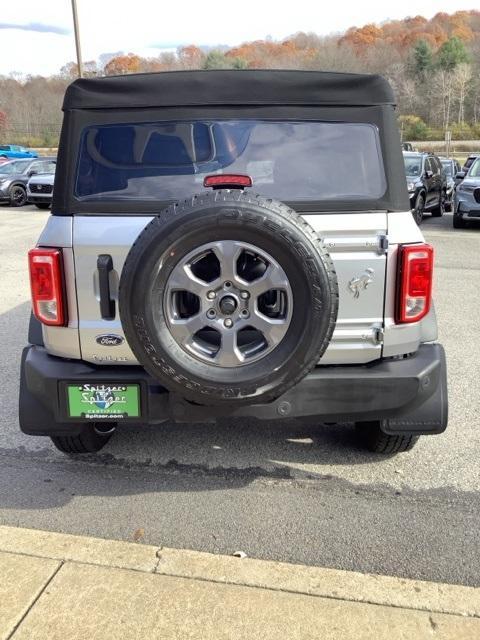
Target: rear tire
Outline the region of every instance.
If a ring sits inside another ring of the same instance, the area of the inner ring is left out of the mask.
[[[467,227],[467,223],[463,218],[458,215],[454,214],[453,217],[453,228],[456,229],[463,229]]]
[[[432,217],[443,217],[445,210],[446,194],[443,190],[440,197],[439,203],[436,207],[432,209]]]
[[[50,436],[55,447],[60,451],[67,454],[79,454],[94,453],[100,451],[107,443],[110,439],[113,431],[102,433],[97,432],[95,423],[86,426],[84,431],[80,434],[75,436]],[[104,423],[99,423],[98,428],[105,429],[109,427],[113,428],[113,425],[108,425]]]
[[[50,206],[50,204],[48,203],[35,203],[35,206],[39,209],[45,210],[49,208]]]
[[[356,428],[363,445],[371,452],[382,454],[392,454],[409,451],[413,448],[418,440],[419,436],[411,435],[390,435],[383,432],[380,425],[381,421],[372,421],[370,422],[360,422],[356,423]]]
[[[415,206],[412,212],[412,214],[417,225],[420,225],[423,219],[425,204],[425,200],[424,195],[420,193],[417,197],[415,202]]]

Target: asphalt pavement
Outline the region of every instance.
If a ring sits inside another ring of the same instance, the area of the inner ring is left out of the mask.
[[[479,380],[480,366],[479,311],[480,227],[454,231],[449,213],[441,219],[425,218],[423,231],[436,250],[435,300],[439,324],[439,338],[447,350],[451,421],[444,435],[422,438],[414,451],[385,459],[359,449],[352,426],[309,424],[294,421],[261,423],[243,420],[193,425],[166,424],[155,427],[122,427],[100,454],[72,460],[56,451],[47,438],[31,438],[19,433],[17,418],[18,374],[21,350],[25,343],[30,308],[25,253],[34,244],[48,214],[29,207],[14,209],[0,206],[0,333],[2,349],[0,380],[0,524],[12,525],[228,554],[241,550],[251,557],[476,586],[480,586],[480,417]]]

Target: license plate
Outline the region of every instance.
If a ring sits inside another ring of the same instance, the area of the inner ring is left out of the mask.
[[[108,419],[115,420],[140,416],[139,384],[127,385],[112,383],[91,384],[87,383],[84,384],[71,384],[67,386],[68,414],[71,418],[83,418],[95,420]]]

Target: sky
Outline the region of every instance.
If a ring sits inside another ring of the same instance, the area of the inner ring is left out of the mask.
[[[398,2],[380,0],[362,2],[346,0],[340,3],[309,0],[296,0],[292,3],[279,0],[241,0],[237,3],[199,0],[181,0],[166,2],[154,0],[77,0],[81,35],[82,52],[84,61],[98,58],[103,53],[133,52],[143,56],[156,57],[161,51],[170,50],[182,45],[195,44],[207,46],[224,45],[232,46],[247,41],[266,38],[281,39],[299,31],[314,32],[320,35],[342,32],[350,27],[421,14],[428,18],[441,11],[452,13],[458,10],[479,9],[479,0],[405,0]],[[57,73],[64,64],[75,59],[75,49],[71,8],[71,0],[0,0],[0,74],[49,75]]]

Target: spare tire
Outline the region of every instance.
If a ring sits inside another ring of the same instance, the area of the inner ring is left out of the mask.
[[[148,373],[168,389],[194,402],[206,405],[264,403],[275,399],[302,379],[313,368],[328,346],[336,321],[338,305],[338,285],[332,262],[321,240],[303,218],[283,203],[242,191],[217,190],[196,196],[167,208],[147,225],[131,248],[124,265],[119,286],[119,309],[125,336],[135,356]]]

